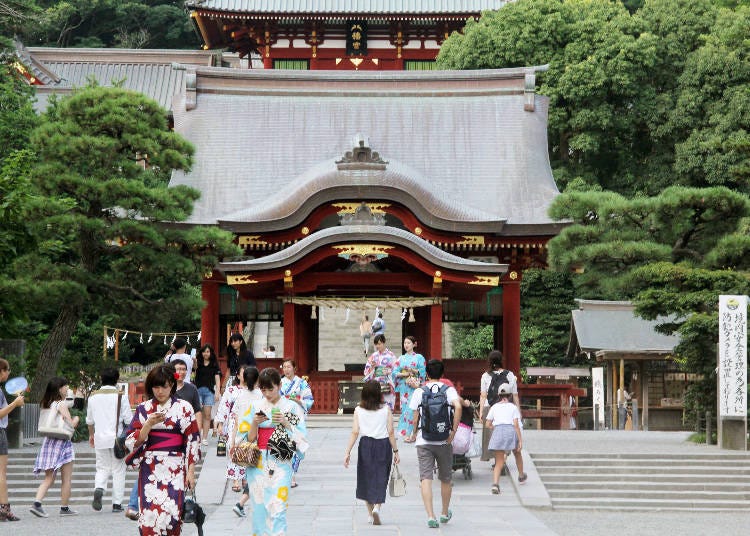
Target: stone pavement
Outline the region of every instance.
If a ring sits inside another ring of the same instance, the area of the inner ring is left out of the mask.
[[[351,417],[315,417],[310,420],[311,448],[300,470],[298,487],[290,492],[289,536],[408,535],[429,535],[450,534],[466,536],[500,535],[507,536],[576,536],[621,535],[654,536],[668,534],[739,536],[748,534],[750,512],[714,513],[555,511],[545,507],[546,493],[532,467],[528,465],[529,483],[516,487],[507,476],[501,480],[503,495],[495,496],[490,494],[491,474],[488,462],[472,461],[473,480],[465,480],[460,470],[454,472],[453,520],[439,529],[428,529],[419,491],[414,447],[401,443],[402,471],[407,479],[408,491],[406,497],[388,498],[382,512],[383,526],[368,526],[365,506],[355,499],[356,458],[347,470],[343,466],[343,452],[349,436]],[[686,443],[684,433],[634,432],[540,431],[525,431],[524,447],[527,452],[685,452],[711,450],[718,447]],[[27,504],[14,503],[14,508],[23,519],[17,523],[0,523],[0,535],[25,536],[96,535],[121,536],[137,534],[137,525],[121,516],[80,506],[80,516],[61,518],[49,503],[50,518],[40,520],[29,513]],[[251,536],[251,518],[239,519],[231,510],[238,497],[225,483],[223,470],[226,459],[215,457],[215,440],[211,441],[198,484],[197,497],[209,516],[204,528],[206,535]],[[186,524],[183,534],[189,536],[197,534],[195,527]],[[439,509],[439,492],[435,483],[435,506]],[[87,445],[76,444],[76,450],[88,449]],[[511,476],[517,474],[510,458]]]

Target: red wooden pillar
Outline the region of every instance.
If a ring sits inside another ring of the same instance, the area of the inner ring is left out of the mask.
[[[515,270],[511,270],[501,282],[503,289],[503,320],[502,318],[503,344],[502,351],[504,358],[504,365],[506,369],[511,370],[517,377],[520,370],[520,285],[521,275],[519,271]]]
[[[265,55],[263,59],[264,69],[273,69],[273,60],[269,55]]]
[[[295,336],[293,355],[295,361],[301,374],[308,374],[310,367],[310,334],[314,320],[310,319],[312,306],[296,305],[294,314],[295,324],[294,338]],[[286,321],[285,323],[285,334],[286,332]]]
[[[296,327],[297,327],[295,315],[296,307],[294,303],[288,302],[284,304],[283,323],[284,321],[284,357],[295,358],[297,357],[293,354],[296,352]]]
[[[428,358],[438,359],[442,360],[442,303],[430,305],[429,341],[429,354]]]
[[[202,298],[205,303],[201,313],[201,345],[206,344],[211,344],[217,353],[221,353],[222,348],[219,344],[219,316],[220,312],[219,305],[219,291],[220,283],[215,281],[203,280],[201,289]]]

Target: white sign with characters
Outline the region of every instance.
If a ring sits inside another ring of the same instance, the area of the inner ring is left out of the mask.
[[[598,407],[598,414],[593,417],[599,422],[599,429],[604,429],[604,386],[603,367],[596,367],[591,369],[592,379],[592,394],[594,407]]]
[[[745,417],[747,412],[747,296],[720,295],[719,301],[719,417]]]

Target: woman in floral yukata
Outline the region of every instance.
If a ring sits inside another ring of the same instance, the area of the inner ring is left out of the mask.
[[[295,361],[290,358],[286,358],[282,364],[281,395],[298,404],[304,411],[307,415],[315,401],[309,384],[306,379],[297,376],[297,367]],[[299,469],[300,459],[295,456],[293,463],[293,468],[294,472],[291,487],[295,489],[298,485],[295,476]]]
[[[245,433],[248,441],[256,441],[262,453],[258,466],[248,467],[246,473],[249,486],[250,498],[253,505],[253,536],[284,536],[287,530],[286,513],[288,505],[288,496],[293,474],[292,459],[295,455],[301,459],[307,447],[306,437],[305,415],[301,406],[280,395],[281,377],[277,369],[267,368],[260,373],[258,385],[265,398],[254,403],[240,424],[240,433]]]
[[[405,353],[401,355],[393,371],[396,392],[400,395],[400,405],[401,411],[397,428],[397,435],[402,437],[405,442],[413,442],[412,432],[416,423],[417,412],[409,410],[409,399],[416,389],[422,386],[426,378],[426,365],[425,358],[413,349],[418,345],[414,336],[406,336],[403,342]]]
[[[135,415],[129,427],[126,445],[131,451],[126,460],[132,467],[139,468],[138,485],[140,502],[139,531],[142,536],[160,535],[179,536],[181,532],[184,497],[186,489],[194,489],[196,481],[195,466],[200,456],[200,433],[192,406],[188,402],[175,398],[177,380],[174,367],[170,365],[159,365],[150,371],[145,380],[145,390],[150,399],[137,406]]]
[[[363,382],[372,381],[376,381],[381,384],[381,389],[384,401],[392,411],[395,405],[394,384],[392,373],[397,361],[396,357],[386,346],[386,340],[384,334],[379,334],[374,337],[373,342],[376,350],[368,359],[364,371],[364,375]]]

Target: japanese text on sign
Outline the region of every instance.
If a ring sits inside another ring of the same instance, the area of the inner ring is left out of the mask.
[[[719,417],[746,417],[747,407],[747,297],[721,295],[719,301]]]

